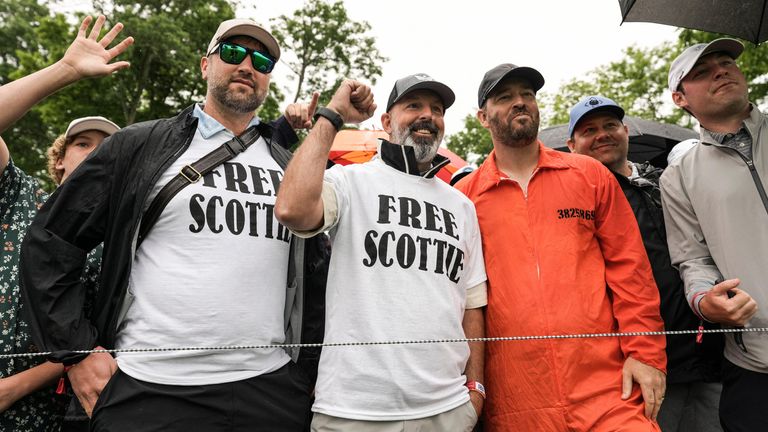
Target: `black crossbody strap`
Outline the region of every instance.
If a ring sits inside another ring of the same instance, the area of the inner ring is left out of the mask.
[[[139,230],[137,248],[151,229],[170,200],[182,189],[190,184],[195,183],[215,168],[243,152],[260,137],[260,133],[256,126],[252,126],[239,136],[235,137],[191,164],[185,165],[175,177],[160,190],[143,216]]]

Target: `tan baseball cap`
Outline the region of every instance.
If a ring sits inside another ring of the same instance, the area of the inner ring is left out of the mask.
[[[97,130],[102,132],[109,136],[120,130],[120,127],[113,122],[101,116],[91,116],[76,119],[71,121],[65,133],[65,138],[69,138],[87,130]]]
[[[220,42],[234,36],[248,36],[258,41],[264,45],[271,56],[277,61],[280,56],[280,49],[276,40],[268,31],[258,25],[253,20],[247,19],[237,18],[225,21],[220,24],[209,45],[205,55],[210,55]]]

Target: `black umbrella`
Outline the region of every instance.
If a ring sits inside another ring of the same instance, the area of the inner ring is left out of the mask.
[[[716,33],[727,34],[751,41],[756,44],[760,43],[768,39],[768,0],[709,0],[705,1],[665,0],[619,0],[622,16],[622,22],[645,22],[658,23]]]
[[[656,122],[626,115],[622,121],[628,126],[629,134],[629,145],[628,160],[640,163],[648,161],[653,165],[662,168],[667,166],[666,157],[670,150],[678,143],[687,139],[700,137],[697,133],[692,130],[675,125]],[[546,146],[557,150],[569,152],[566,142],[568,138],[568,123],[547,128],[540,131],[538,137]]]

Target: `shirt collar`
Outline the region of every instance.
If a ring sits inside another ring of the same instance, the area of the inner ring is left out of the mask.
[[[201,104],[195,104],[192,116],[198,119],[197,129],[199,130],[201,135],[204,139],[208,139],[217,134],[223,131],[229,131],[215,119],[203,111]],[[246,129],[251,127],[260,123],[258,116],[254,116],[249,123]]]
[[[719,133],[720,132],[707,131],[714,140],[721,144],[726,144],[726,142],[731,140],[735,137],[738,137],[745,134],[749,137],[749,131],[744,123],[742,123],[742,127],[735,133],[731,132]]]
[[[753,137],[753,145],[756,140],[754,138],[762,126],[764,120],[763,115],[759,109],[754,104],[750,102],[750,115],[742,121],[742,125],[736,134],[744,132],[748,133],[750,137]],[[701,141],[705,144],[722,144],[728,137],[732,133],[717,133],[708,130],[702,126],[700,129],[700,133]]]
[[[406,146],[392,143],[384,139],[380,139],[379,154],[382,160],[389,166],[405,173],[428,178],[433,178],[439,170],[450,162],[448,158],[437,153],[432,161],[430,169],[424,173],[419,172],[417,160],[416,162],[414,147]]]
[[[491,188],[500,184],[503,179],[509,179],[507,175],[498,169],[496,159],[495,150],[492,150],[488,157],[478,170],[480,191],[483,192]],[[536,140],[539,147],[539,157],[537,165],[534,172],[544,169],[564,169],[570,166],[564,159],[564,153],[547,147],[540,141],[540,140]]]

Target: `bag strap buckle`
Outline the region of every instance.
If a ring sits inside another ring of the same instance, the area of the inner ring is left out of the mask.
[[[200,172],[190,165],[186,165],[180,170],[179,174],[185,178],[190,183],[195,183],[199,181],[202,176]]]

